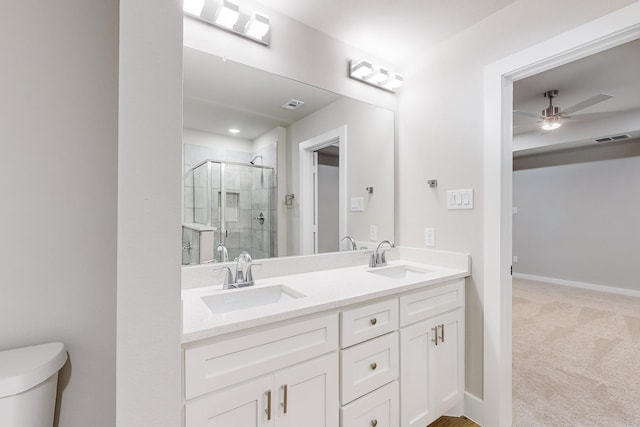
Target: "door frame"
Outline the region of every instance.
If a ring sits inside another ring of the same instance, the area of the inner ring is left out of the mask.
[[[315,254],[317,246],[317,239],[314,239],[314,233],[317,232],[316,209],[314,205],[314,191],[317,191],[317,181],[314,185],[314,152],[325,147],[338,143],[339,147],[339,236],[346,236],[347,229],[347,125],[339,127],[309,139],[299,144],[300,205],[300,255]]]
[[[483,142],[484,152],[484,258],[484,383],[484,425],[511,426],[512,420],[512,293],[510,272],[512,252],[512,126],[513,82],[619,45],[640,37],[640,1],[616,11],[484,67],[484,109],[485,113]]]

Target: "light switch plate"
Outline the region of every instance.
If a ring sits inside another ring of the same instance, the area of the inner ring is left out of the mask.
[[[377,226],[375,225],[371,225],[370,228],[370,240],[373,241],[377,241]]]
[[[450,210],[454,210],[473,209],[474,199],[474,194],[473,189],[465,189],[461,190],[449,190],[447,193],[447,208]]]
[[[424,230],[425,242],[425,246],[430,247],[435,247],[435,229],[433,228],[425,228]]]
[[[362,197],[352,197],[351,200],[351,211],[354,212],[360,212],[364,211],[364,201]]]

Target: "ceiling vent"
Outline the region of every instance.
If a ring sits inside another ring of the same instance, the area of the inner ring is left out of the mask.
[[[623,134],[619,135],[611,136],[599,138],[594,140],[594,142],[598,143],[607,142],[617,141],[627,139],[631,137],[630,135],[626,134]]]
[[[291,99],[291,100],[281,106],[281,108],[291,110],[295,110],[304,104],[304,102],[296,99]]]

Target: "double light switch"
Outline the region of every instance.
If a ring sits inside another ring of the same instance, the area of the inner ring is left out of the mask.
[[[447,192],[447,207],[449,210],[458,209],[473,209],[473,189],[465,189],[461,190],[451,190]]]

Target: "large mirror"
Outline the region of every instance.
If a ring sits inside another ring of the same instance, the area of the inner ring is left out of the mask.
[[[358,249],[374,245],[377,241],[394,238],[394,115],[392,111],[224,59],[185,46],[184,50],[183,215],[182,263],[186,265],[233,260],[244,249],[255,259],[350,250],[355,246],[345,236],[351,237]]]

